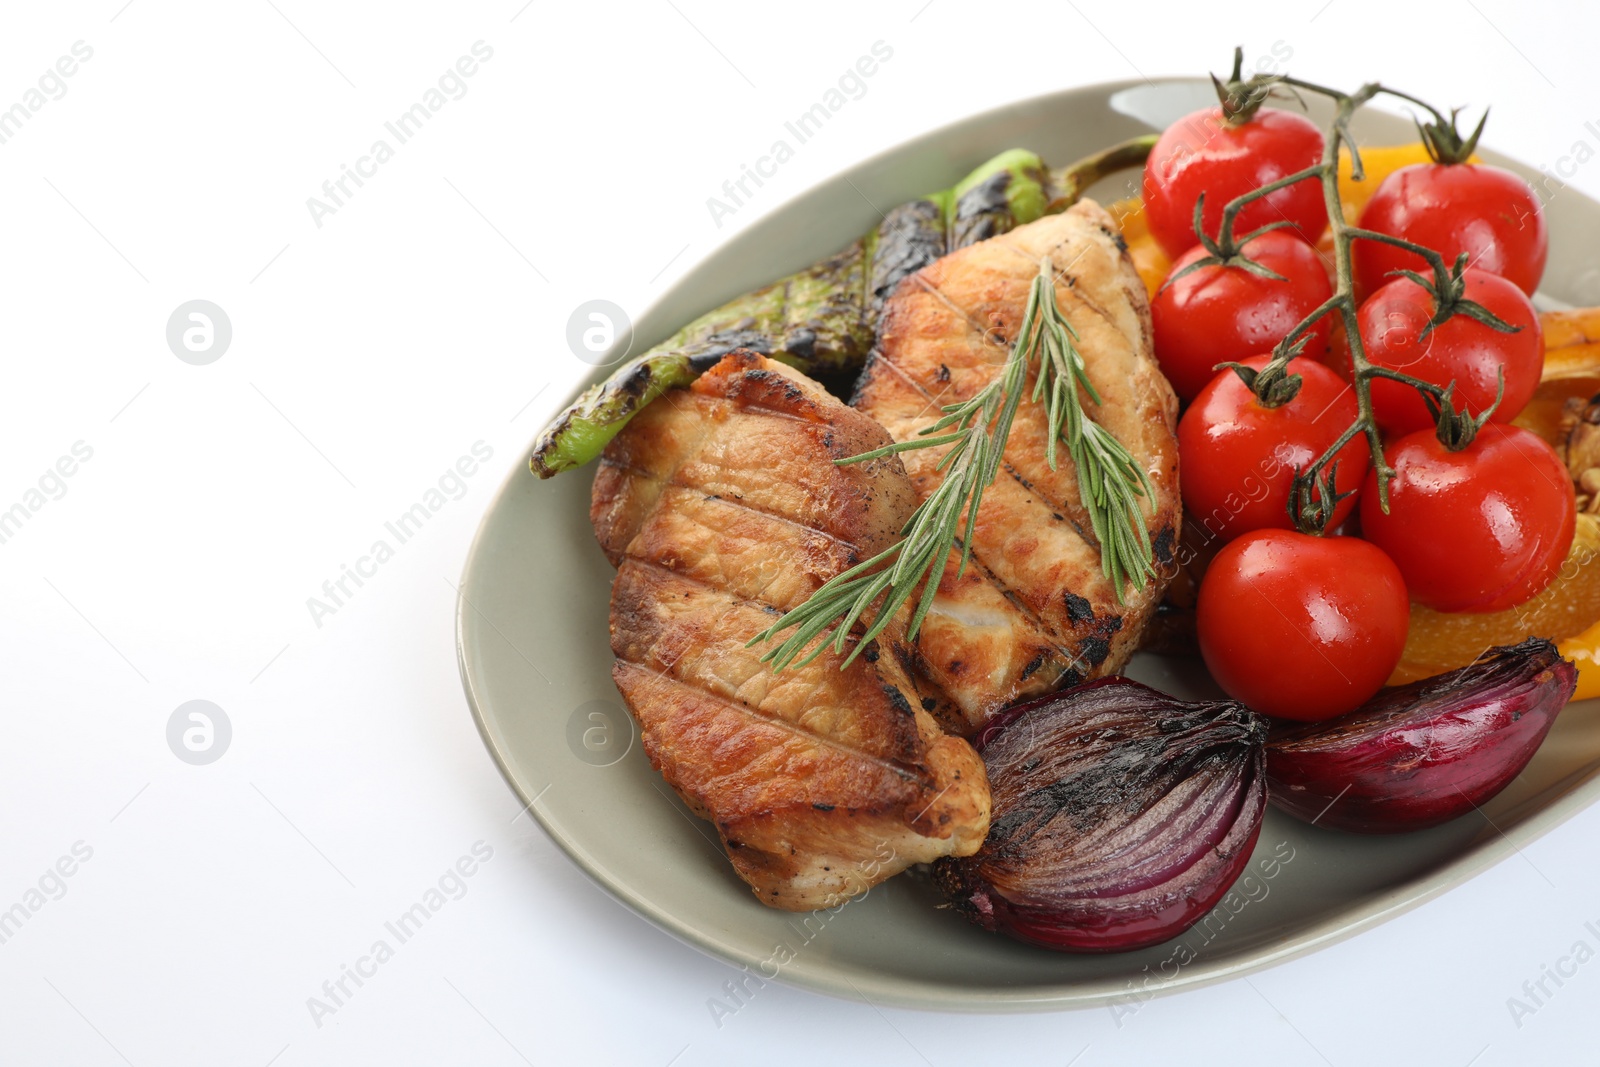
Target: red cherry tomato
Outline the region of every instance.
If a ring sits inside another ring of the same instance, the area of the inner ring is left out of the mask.
[[[1415,600],[1441,611],[1490,612],[1511,608],[1535,596],[1551,582],[1566,557],[1575,529],[1575,502],[1569,474],[1554,449],[1528,430],[1490,423],[1460,452],[1449,452],[1430,430],[1411,434],[1392,444],[1385,454],[1396,473],[1389,486],[1389,513],[1379,507],[1375,472],[1368,477],[1361,510],[1363,535],[1392,556]]]
[[[1479,414],[1495,401],[1498,371],[1504,371],[1504,395],[1492,418],[1499,423],[1509,422],[1527,405],[1539,383],[1544,361],[1542,329],[1534,306],[1522,291],[1502,277],[1469,268],[1465,273],[1465,298],[1480,304],[1511,325],[1520,328],[1516,333],[1503,333],[1460,313],[1421,336],[1435,312],[1436,303],[1427,290],[1408,278],[1398,278],[1383,286],[1363,303],[1357,315],[1368,361],[1412,376],[1442,387],[1455,381],[1455,406]],[[1384,429],[1397,435],[1430,428],[1435,424],[1419,392],[1411,385],[1375,377],[1370,383],[1375,417]]]
[[[1352,711],[1378,691],[1401,659],[1409,620],[1409,604],[1401,574],[1392,561],[1374,544],[1352,537],[1316,537],[1292,531],[1257,530],[1224,546],[1208,568],[1198,594],[1197,619],[1199,646],[1210,674],[1229,695],[1268,715],[1304,721],[1319,721]]]
[[[1155,351],[1162,369],[1181,398],[1191,401],[1216,374],[1215,365],[1271,349],[1333,293],[1324,266],[1316,250],[1289,229],[1267,232],[1246,243],[1240,250],[1247,258],[1279,274],[1284,280],[1267,279],[1238,266],[1211,265],[1197,269],[1163,286],[1152,302]],[[1318,360],[1327,354],[1331,318],[1325,315],[1310,331],[1301,355]],[[1172,264],[1171,276],[1209,253],[1197,244]]]
[[[1230,539],[1259,528],[1293,529],[1287,508],[1294,474],[1320,457],[1358,416],[1358,405],[1352,387],[1326,366],[1301,356],[1289,362],[1288,371],[1302,380],[1294,399],[1274,407],[1265,407],[1232,369],[1221,372],[1201,391],[1180,421],[1178,432],[1182,492],[1187,520],[1201,527],[1211,538]],[[1358,437],[1344,446],[1337,455],[1336,488],[1341,492],[1354,492],[1362,486],[1370,462],[1365,440]],[[1338,504],[1331,525],[1338,526],[1355,506],[1354,495]],[[1271,359],[1263,354],[1240,362],[1259,372]]]
[[[1411,164],[1392,173],[1381,182],[1361,214],[1360,227],[1395,236],[1438,251],[1451,265],[1463,251],[1469,258],[1469,266],[1505,277],[1531,296],[1537,287],[1547,261],[1548,235],[1542,206],[1532,187],[1517,174],[1485,164],[1427,164]],[[1371,293],[1388,281],[1387,273],[1405,268],[1427,274],[1425,260],[1414,253],[1374,241],[1356,240],[1353,249],[1353,265],[1359,293]]]
[[[1172,258],[1197,243],[1193,229],[1194,207],[1201,193],[1205,194],[1203,226],[1208,236],[1216,236],[1224,206],[1233,198],[1317,164],[1324,149],[1323,135],[1314,123],[1297,113],[1264,107],[1249,120],[1235,125],[1224,119],[1220,106],[1194,111],[1167,128],[1158,139],[1147,162],[1143,182],[1143,201],[1151,233]],[[1239,215],[1234,232],[1241,236],[1263,225],[1286,218],[1295,224],[1303,238],[1315,244],[1326,227],[1327,219],[1321,184],[1313,178],[1291,185],[1247,206]]]

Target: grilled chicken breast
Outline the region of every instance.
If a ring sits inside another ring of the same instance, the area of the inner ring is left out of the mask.
[[[851,402],[903,442],[939,417],[941,406],[969,399],[995,377],[1008,358],[1041,257],[1048,255],[1057,273],[1057,303],[1072,325],[1100,405],[1084,397],[1085,413],[1112,432],[1146,470],[1153,490],[1145,512],[1159,574],[1170,576],[1180,519],[1175,396],[1154,362],[1147,295],[1108,214],[1087,199],[1070,209],[949,255],[908,277],[886,305],[876,346]],[[1015,700],[1117,671],[1123,666],[1163,595],[1165,578],[1130,593],[1123,604],[1102,570],[1101,555],[1070,459],[1061,448],[1056,471],[1045,461],[1046,421],[1042,406],[1031,401],[1033,374],[1013,425],[1000,474],[984,495],[968,570],[958,579],[953,555],[918,637],[921,670],[949,696],[966,731],[976,730],[998,710]],[[937,467],[947,449],[931,448],[901,454],[919,496],[927,497],[943,478]]]
[[[729,354],[688,389],[673,391],[641,412],[606,449],[593,486],[591,517],[600,544],[618,569],[610,603],[615,682],[640,726],[646,755],[691,808],[714,823],[737,872],[767,905],[794,911],[830,907],[915,863],[976,852],[987,832],[990,796],[982,762],[966,741],[946,735],[931,717],[907,668],[913,658],[901,626],[891,626],[844,671],[833,653],[776,674],[759,658],[771,645],[744,645],[832,576],[892,544],[918,500],[898,457],[840,467],[833,461],[889,444],[885,430],[798,373],[746,349]]]

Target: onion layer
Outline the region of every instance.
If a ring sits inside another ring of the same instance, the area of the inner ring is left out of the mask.
[[[1471,665],[1403,686],[1385,689],[1358,710],[1334,719],[1274,731],[1266,752],[1270,794],[1275,806],[1317,825],[1364,833],[1393,833],[1428,828],[1459,816],[1492,798],[1523,770],[1574,691],[1577,673],[1549,641],[1536,638],[1491,650]]]
[[[1124,678],[1108,678],[1012,708],[979,736],[977,744],[988,771],[993,798],[991,829],[983,847],[972,857],[942,859],[935,865],[934,880],[957,910],[979,926],[1051,949],[1078,952],[1115,952],[1156,944],[1181,934],[1213,907],[1241,873],[1258,835],[1266,800],[1263,747],[1267,731],[1264,720],[1237,701],[1185,703]]]

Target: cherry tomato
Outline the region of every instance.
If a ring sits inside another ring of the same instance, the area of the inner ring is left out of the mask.
[[[1352,537],[1318,537],[1291,531],[1259,529],[1226,545],[1209,566],[1200,588],[1197,610],[1198,644],[1211,675],[1229,695],[1266,714],[1300,721],[1319,721],[1352,711],[1378,691],[1400,660],[1410,617],[1405,585],[1395,564],[1374,544]]]
[[[1321,131],[1306,117],[1282,109],[1262,108],[1250,120],[1234,125],[1224,119],[1220,106],[1196,110],[1168,127],[1158,139],[1147,162],[1143,182],[1143,199],[1151,233],[1173,258],[1197,243],[1193,228],[1194,207],[1201,193],[1206,194],[1202,225],[1209,236],[1216,236],[1224,206],[1233,198],[1319,163],[1325,145]],[[1321,184],[1314,178],[1293,184],[1249,205],[1239,215],[1234,232],[1241,236],[1261,226],[1286,218],[1293,222],[1306,241],[1315,242],[1328,224]]]
[[[1192,400],[1216,374],[1215,365],[1269,350],[1331,296],[1332,290],[1322,260],[1314,248],[1288,229],[1265,233],[1242,245],[1241,254],[1283,277],[1282,281],[1262,277],[1238,266],[1204,266],[1165,285],[1152,301],[1155,351],[1161,367],[1181,399]],[[1331,319],[1325,315],[1311,330],[1301,355],[1319,360],[1327,353]],[[1171,276],[1209,253],[1197,244],[1173,263]]]
[[[1388,514],[1379,507],[1375,473],[1368,475],[1361,508],[1363,535],[1393,557],[1414,600],[1441,611],[1491,612],[1513,607],[1535,596],[1551,582],[1566,557],[1575,529],[1575,501],[1569,473],[1554,449],[1528,430],[1491,423],[1462,451],[1450,452],[1428,430],[1407,435],[1385,450],[1396,476],[1390,481]]]
[[[1501,277],[1470,268],[1464,273],[1466,299],[1479,303],[1519,331],[1506,334],[1460,313],[1421,336],[1436,310],[1432,294],[1409,278],[1398,278],[1384,285],[1362,304],[1357,316],[1368,360],[1374,364],[1405,373],[1441,387],[1455,381],[1455,407],[1479,414],[1495,401],[1498,371],[1504,372],[1504,395],[1492,417],[1495,422],[1508,423],[1525,407],[1539,384],[1544,361],[1542,328],[1532,302],[1517,287]],[[1420,393],[1411,385],[1375,377],[1370,383],[1375,416],[1382,428],[1396,435],[1431,428],[1435,424]]]
[[[1464,251],[1472,267],[1507,278],[1530,296],[1538,286],[1548,257],[1548,234],[1542,206],[1532,187],[1518,175],[1486,164],[1426,164],[1403,167],[1384,178],[1360,215],[1360,227],[1402,238],[1440,252],[1449,264]],[[1405,268],[1427,274],[1425,260],[1414,253],[1375,241],[1357,240],[1353,247],[1353,265],[1359,293],[1371,293],[1387,282],[1387,273]]]
[[[1289,363],[1288,372],[1302,379],[1294,398],[1273,408],[1263,405],[1232,369],[1222,371],[1202,390],[1181,419],[1178,432],[1182,493],[1187,519],[1215,538],[1229,539],[1259,528],[1293,528],[1287,509],[1293,476],[1321,456],[1358,416],[1358,406],[1352,387],[1326,366],[1300,356]],[[1370,462],[1365,439],[1358,437],[1344,446],[1337,455],[1336,488],[1354,494],[1362,485]],[[1338,526],[1356,505],[1354,495],[1338,504],[1331,525]],[[1258,372],[1271,361],[1267,354],[1239,361]]]

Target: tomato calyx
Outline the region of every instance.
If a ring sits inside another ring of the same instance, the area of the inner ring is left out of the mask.
[[[1303,381],[1301,374],[1288,372],[1289,363],[1301,355],[1307,339],[1303,336],[1288,345],[1280,344],[1274,348],[1271,361],[1259,370],[1242,363],[1230,361],[1217,364],[1213,370],[1232,370],[1252,394],[1257,404],[1266,409],[1274,409],[1289,403],[1299,394]]]
[[[1268,232],[1292,226],[1289,220],[1279,220],[1260,227],[1237,239],[1232,234],[1233,216],[1226,217],[1217,238],[1208,237],[1201,228],[1205,197],[1203,193],[1197,198],[1194,214],[1194,228],[1199,244],[1207,250],[1207,255],[1170,274],[1161,287],[1166,288],[1179,279],[1202,268],[1216,266],[1242,269],[1265,279],[1282,282],[1287,280],[1283,275],[1249,258],[1243,253],[1242,248],[1252,240]]]
[[[1390,272],[1394,275],[1408,278],[1426,291],[1434,302],[1435,312],[1416,338],[1420,343],[1436,328],[1457,315],[1464,315],[1498,332],[1510,334],[1520,332],[1522,327],[1509,324],[1480,303],[1465,298],[1466,281],[1464,275],[1468,259],[1467,253],[1460,253],[1452,268],[1446,268],[1442,257],[1434,253],[1431,258],[1433,278],[1428,278],[1416,271],[1406,270]],[[1385,238],[1385,243],[1398,243],[1399,239],[1378,235]]]
[[[1271,409],[1283,406],[1293,400],[1300,390],[1303,378],[1298,374],[1287,373],[1287,360],[1280,362],[1276,360],[1258,371],[1238,362],[1226,362],[1217,365],[1216,370],[1231,369],[1252,393],[1257,403],[1263,408]]]
[[[1214,74],[1210,76],[1216,91],[1223,118],[1233,127],[1250,121],[1269,98],[1276,96],[1294,96],[1304,106],[1304,102],[1292,88],[1286,86],[1282,75],[1258,73],[1247,79],[1242,79],[1243,49],[1237,45],[1234,51],[1232,73],[1225,83]]]
[[[1436,396],[1430,391],[1422,390],[1422,398],[1436,422],[1436,436],[1442,446],[1450,452],[1459,452],[1471,445],[1483,427],[1488,423],[1504,397],[1504,373],[1502,368],[1497,374],[1497,391],[1495,400],[1478,417],[1465,410],[1457,411],[1452,400],[1455,386],[1453,381]]]
[[[1193,229],[1198,244],[1206,250],[1206,255],[1169,274],[1160,289],[1165,289],[1184,276],[1206,267],[1240,268],[1265,279],[1282,282],[1287,280],[1283,275],[1246,256],[1243,250],[1250,242],[1267,233],[1296,225],[1288,219],[1281,219],[1261,226],[1241,236],[1234,236],[1235,223],[1241,211],[1251,203],[1290,185],[1321,176],[1326,168],[1322,163],[1262,186],[1230,201],[1224,209],[1217,236],[1213,238],[1205,233],[1203,226],[1205,195],[1202,191],[1197,198],[1193,214]]]
[[[1338,461],[1334,460],[1321,468],[1314,466],[1297,471],[1291,485],[1288,506],[1289,518],[1298,532],[1313,536],[1324,536],[1341,502],[1354,494],[1355,490],[1337,491],[1337,475]]]
[[[1421,141],[1430,158],[1436,163],[1448,165],[1466,164],[1475,150],[1484,128],[1488,113],[1487,108],[1472,133],[1464,138],[1457,127],[1457,119],[1462,109],[1454,108],[1446,120],[1436,112],[1434,120],[1425,123],[1419,118],[1415,120]]]

